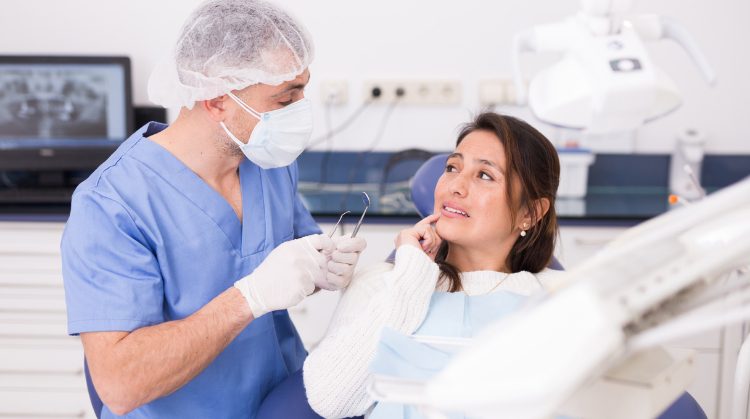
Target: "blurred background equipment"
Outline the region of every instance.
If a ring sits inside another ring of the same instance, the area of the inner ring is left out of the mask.
[[[675,20],[655,15],[626,16],[632,7],[633,0],[581,0],[581,9],[577,14],[557,23],[538,25],[514,36],[512,61],[518,104],[528,104],[535,116],[544,122],[557,126],[584,130],[592,134],[601,134],[632,131],[646,123],[668,114],[678,108],[682,102],[680,90],[666,73],[656,66],[645,47],[644,41],[671,39],[678,43],[690,56],[709,84],[715,84],[716,77],[712,68],[688,31]],[[532,78],[527,91],[520,63],[521,52],[561,51],[564,55],[559,62],[541,71]]]

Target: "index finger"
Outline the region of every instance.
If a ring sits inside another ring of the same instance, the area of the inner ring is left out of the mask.
[[[430,215],[419,221],[416,225],[420,225],[431,224],[435,223],[440,217],[442,215],[439,213],[435,213]]]

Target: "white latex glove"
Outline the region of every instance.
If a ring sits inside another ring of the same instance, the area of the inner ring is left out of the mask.
[[[346,288],[351,282],[360,253],[366,248],[366,242],[363,238],[359,237],[352,238],[348,236],[338,236],[333,239],[335,245],[335,249],[331,254],[327,266],[327,274],[323,283],[315,283],[319,288],[329,290],[338,290]]]
[[[259,266],[249,275],[235,282],[234,286],[239,289],[246,299],[255,319],[271,311],[285,309],[295,305],[301,301],[315,290],[315,284],[326,279],[327,271],[328,254],[333,252],[334,246],[331,239],[323,235],[312,235],[283,243],[273,250]]]

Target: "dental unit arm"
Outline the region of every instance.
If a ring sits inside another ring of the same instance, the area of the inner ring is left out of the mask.
[[[447,367],[429,381],[418,383],[376,377],[381,399],[417,405],[436,418],[447,412],[462,412],[471,417],[547,418],[556,413],[574,414],[581,417],[639,418],[654,417],[682,393],[692,380],[692,362],[686,354],[671,354],[660,346],[675,339],[750,320],[750,239],[750,177],[696,203],[664,214],[629,230],[585,263],[565,273],[557,288],[544,298],[529,303],[519,311],[491,325],[472,341],[444,339],[440,346],[463,345]],[[639,379],[649,374],[650,386],[622,382]],[[647,395],[641,399],[629,398],[636,390]],[[619,416],[614,414],[617,409],[627,412]],[[644,407],[644,400],[655,405]]]
[[[515,35],[513,40],[511,62],[518,105],[528,105],[539,119],[556,126],[585,130],[594,134],[629,131],[675,110],[681,103],[681,95],[672,80],[652,63],[643,42],[671,38],[686,51],[711,86],[716,82],[716,76],[708,61],[686,29],[673,19],[655,15],[641,15],[626,20],[623,16],[631,8],[632,0],[581,0],[582,10],[562,22],[539,25]],[[543,69],[532,79],[527,92],[520,60],[523,52],[564,52],[563,59],[549,68]]]

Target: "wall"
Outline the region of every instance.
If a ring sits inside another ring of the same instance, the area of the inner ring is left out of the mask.
[[[445,151],[452,147],[457,125],[478,109],[477,89],[480,80],[510,75],[509,51],[512,34],[537,23],[556,21],[575,12],[579,2],[572,0],[483,1],[441,2],[421,0],[383,0],[378,2],[278,0],[304,21],[316,40],[317,57],[312,67],[313,79],[308,94],[317,102],[316,138],[324,133],[325,120],[318,92],[319,81],[340,79],[349,81],[350,103],[346,106],[332,108],[330,116],[334,126],[353,112],[361,102],[363,80],[377,78],[443,78],[459,80],[463,87],[463,104],[451,107],[418,107],[402,105],[392,115],[377,149],[394,150],[412,146]],[[695,1],[688,4],[679,0],[655,0],[637,2],[634,11],[670,15],[688,27],[719,75],[719,82],[715,89],[708,88],[683,51],[673,43],[664,41],[649,46],[655,60],[671,76],[684,92],[685,105],[676,112],[639,130],[636,142],[639,152],[670,151],[677,132],[688,127],[704,130],[709,139],[708,150],[714,152],[750,153],[745,124],[747,117],[746,97],[750,92],[750,52],[740,42],[750,38],[750,27],[745,24],[750,14],[750,2],[739,0]],[[132,57],[134,65],[134,98],[137,103],[147,103],[145,86],[151,67],[169,49],[182,22],[198,0],[65,0],[4,1],[0,22],[0,53],[107,54],[126,54]],[[386,109],[382,106],[374,106],[367,109],[351,127],[334,139],[333,144],[338,149],[367,149],[374,140]],[[526,110],[499,108],[524,117],[530,117]],[[544,131],[554,138],[563,134],[544,126]]]

